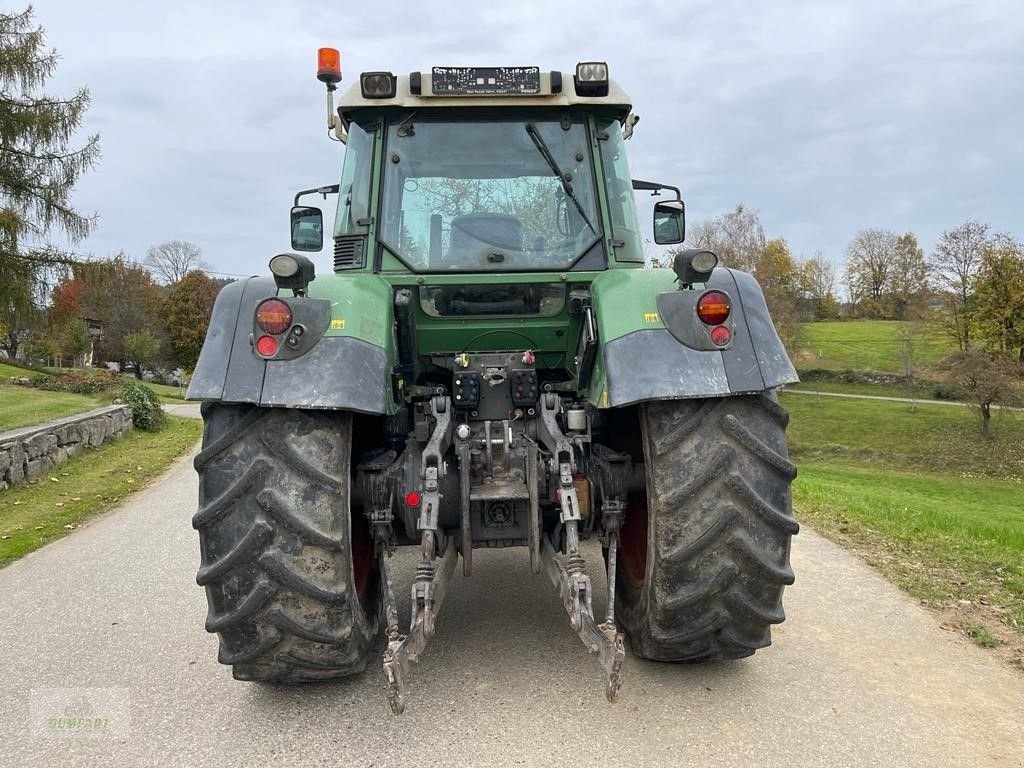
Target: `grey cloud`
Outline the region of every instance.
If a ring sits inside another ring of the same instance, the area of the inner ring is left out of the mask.
[[[82,247],[102,255],[122,248],[139,257],[148,245],[178,236],[196,241],[221,272],[261,272],[270,254],[287,247],[286,212],[294,190],[337,180],[343,152],[325,137],[323,92],[312,76],[316,46],[332,43],[343,50],[347,85],[364,69],[389,69],[402,73],[439,64],[527,63],[570,71],[577,59],[605,58],[642,118],[630,148],[634,175],[677,184],[685,190],[691,220],[718,214],[741,202],[760,210],[769,235],[785,235],[798,254],[821,250],[837,260],[857,229],[872,226],[914,231],[928,248],[943,229],[973,216],[999,229],[1019,229],[1024,146],[1021,141],[1024,14],[1013,2],[855,2],[750,4],[746,2],[624,2],[596,11],[593,3],[492,5],[473,3],[330,6],[308,0],[296,4],[183,2],[154,11],[110,0],[98,0],[87,8],[36,9],[63,58],[56,87],[63,90],[88,83],[94,98],[85,129],[102,131],[102,165],[82,180],[74,198],[81,207],[101,212],[101,227]]]

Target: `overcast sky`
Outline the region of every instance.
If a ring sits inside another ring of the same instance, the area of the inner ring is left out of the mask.
[[[601,3],[450,3],[202,1],[37,0],[36,15],[62,60],[51,90],[66,93],[87,84],[94,99],[84,129],[101,134],[103,160],[78,185],[74,199],[79,208],[100,213],[99,228],[79,249],[100,257],[122,250],[140,260],[148,246],[170,239],[193,240],[217,271],[235,274],[265,273],[268,257],[288,248],[288,209],[295,190],[338,181],[342,146],[326,140],[323,88],[315,79],[315,50],[324,44],[341,48],[346,88],[366,70],[427,71],[434,65],[531,65],[571,72],[578,60],[605,60],[642,117],[630,146],[633,175],[681,186],[691,222],[723,213],[740,202],[759,211],[768,236],[785,236],[797,256],[819,251],[841,265],[845,246],[859,228],[876,227],[915,232],[928,252],[941,231],[972,217],[1024,238],[1024,5],[1017,0],[978,2],[856,0],[748,2],[711,0]],[[317,266],[331,269],[326,251]]]

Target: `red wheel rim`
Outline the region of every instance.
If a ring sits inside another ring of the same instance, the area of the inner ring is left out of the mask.
[[[631,499],[627,504],[623,525],[619,535],[619,567],[627,580],[633,587],[638,588],[643,585],[646,575],[648,536],[648,520],[647,499],[643,493]]]
[[[355,589],[359,600],[364,602],[372,581],[372,575],[375,557],[373,542],[369,535],[369,531],[365,519],[360,515],[357,521],[353,519],[351,548],[352,552],[352,563]]]

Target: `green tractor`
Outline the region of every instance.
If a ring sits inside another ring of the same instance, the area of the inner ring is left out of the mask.
[[[673,663],[742,658],[770,644],[770,625],[783,621],[782,592],[792,580],[790,540],[797,531],[789,490],[795,475],[783,433],[788,419],[773,390],[798,379],[773,326],[760,288],[750,274],[727,268],[710,251],[677,249],[671,268],[647,268],[633,191],[664,195],[654,204],[654,242],[679,245],[685,235],[683,202],[676,187],[631,178],[624,146],[638,119],[603,62],[580,63],[571,75],[529,67],[436,67],[429,73],[365,72],[334,108],[334,93],[341,76],[337,51],[321,49],[318,78],[327,85],[329,137],[347,144],[339,184],[301,191],[290,214],[295,251],[323,248],[323,212],[300,204],[302,196],[337,194],[332,275],[317,275],[307,256],[286,252],[270,259],[270,276],[237,281],[221,291],[187,397],[202,401],[205,439],[194,464],[199,474],[200,583],[208,598],[207,631],[219,634],[219,658],[240,681],[320,681],[360,673],[380,649],[389,702],[395,713],[404,710],[411,664],[425,652],[458,560],[469,577],[476,548],[525,547],[523,574],[547,572],[560,594],[572,628],[603,667],[606,698],[617,698],[627,641],[636,657]],[[597,616],[580,542],[593,535],[602,544],[608,587],[606,610]],[[390,560],[401,545],[420,548],[413,584],[396,586]],[[411,620],[402,627],[394,591],[411,588]]]

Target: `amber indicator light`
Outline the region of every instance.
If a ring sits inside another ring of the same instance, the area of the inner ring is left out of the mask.
[[[708,291],[697,302],[697,314],[704,323],[710,325],[719,325],[727,320],[731,312],[731,304],[728,296],[719,291]]]
[[[288,304],[278,299],[268,299],[260,304],[257,308],[255,317],[257,326],[267,334],[278,335],[287,331],[292,322],[292,311]]]

